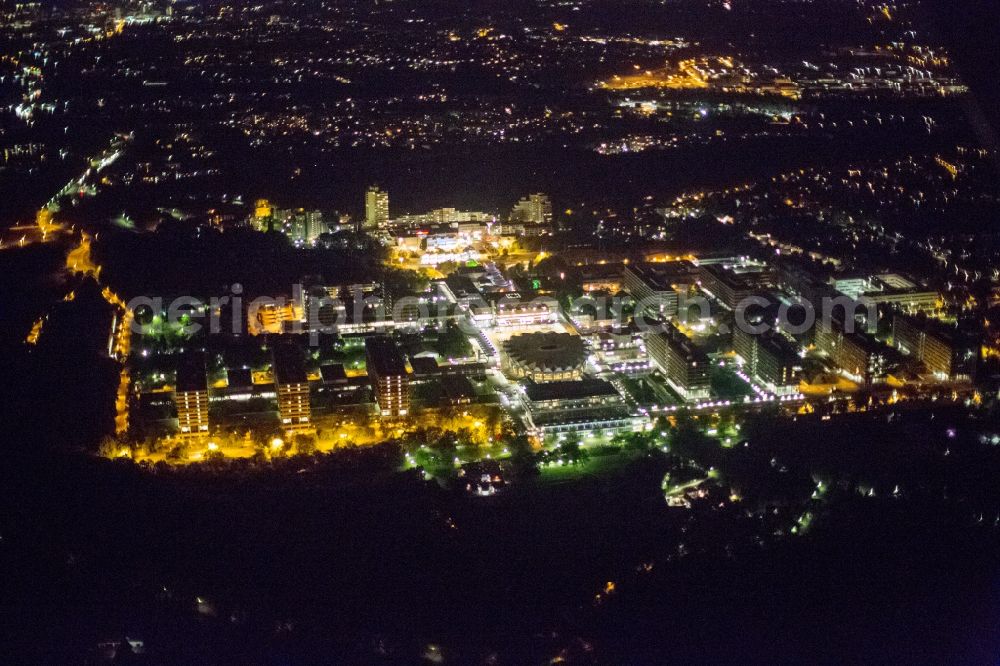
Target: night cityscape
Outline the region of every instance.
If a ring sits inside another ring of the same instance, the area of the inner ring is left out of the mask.
[[[995,71],[1000,9],[984,0],[317,0],[0,0],[0,571],[0,664],[996,664],[1000,658],[1000,80]]]

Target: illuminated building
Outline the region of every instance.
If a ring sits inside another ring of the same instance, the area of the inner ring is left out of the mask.
[[[372,386],[381,416],[388,418],[404,417],[409,413],[410,403],[410,378],[403,355],[395,342],[385,337],[370,337],[365,340],[366,352],[367,372]]]
[[[521,200],[516,204],[511,212],[510,217],[511,221],[541,225],[547,225],[552,223],[552,205],[551,201],[547,195],[540,193],[534,193]]]
[[[615,294],[623,289],[625,264],[619,263],[600,263],[587,265],[580,268],[581,287],[584,293],[601,292],[607,292],[611,294]]]
[[[776,77],[769,82],[763,82],[757,85],[755,91],[761,94],[770,95],[777,95],[797,100],[801,98],[802,92],[798,84],[787,77]],[[755,90],[751,87],[751,91]]]
[[[642,312],[652,312],[659,316],[670,318],[678,313],[679,291],[692,281],[688,273],[691,265],[686,262],[676,262],[662,265],[648,264],[630,264],[625,267],[621,286],[638,302],[642,303]]]
[[[925,289],[913,281],[896,273],[887,273],[874,276],[857,276],[839,277],[833,280],[834,287],[842,293],[854,299],[864,299],[876,304],[888,304],[896,306],[910,313],[933,311],[941,307],[941,296],[937,291]]]
[[[736,353],[742,361],[747,372],[775,393],[789,392],[798,382],[801,371],[801,360],[792,344],[778,333],[771,331],[760,334],[752,334],[737,326],[733,334],[733,345]]]
[[[258,231],[269,231],[272,227],[274,210],[270,203],[267,199],[260,199],[255,202],[254,214],[251,220],[251,226]]]
[[[925,317],[904,315],[897,313],[893,319],[893,342],[898,349],[922,362],[930,373],[940,378],[964,381],[969,381],[974,378],[978,359],[979,340],[974,336],[964,333],[956,328]]]
[[[320,235],[328,230],[321,211],[317,210],[309,211],[300,208],[294,211],[284,211],[274,210],[273,219],[281,222],[281,229],[293,242],[301,244],[311,244],[317,240]]]
[[[703,289],[728,308],[735,309],[739,303],[755,293],[756,289],[755,285],[743,275],[737,273],[718,264],[701,264],[699,268],[699,280]]]
[[[690,401],[708,398],[710,389],[710,362],[707,356],[670,323],[666,323],[663,330],[649,332],[646,336],[646,345],[650,358],[661,371],[668,384],[686,400]]]
[[[791,265],[783,265],[777,273],[777,283],[780,288],[806,302],[818,313],[823,312],[824,302],[828,300],[836,299],[839,294],[833,286],[819,279],[810,272]]]
[[[537,382],[544,382],[577,380],[582,377],[587,351],[582,337],[566,333],[539,332],[515,335],[503,343],[502,365],[505,373],[512,378],[525,378]]]
[[[312,285],[302,293],[302,301],[296,304],[296,312],[305,312],[303,320],[305,330],[346,335],[358,334],[369,335],[388,331],[425,326],[459,318],[456,308],[447,304],[443,296],[426,294],[411,294],[395,304],[384,295],[381,283],[358,283],[339,286]]]
[[[398,226],[394,230],[397,247],[410,252],[421,252],[425,249],[429,252],[460,253],[469,249],[476,243],[482,241],[488,226],[480,222],[429,223],[414,227],[399,228],[400,221],[412,218],[417,216],[405,216],[392,222]]]
[[[284,302],[279,301],[251,304],[248,308],[248,330],[251,335],[258,335],[266,333],[279,334],[285,332],[286,324],[292,322],[302,322],[302,310],[298,303],[288,298]]]
[[[530,381],[525,384],[524,391],[532,425],[539,432],[543,434],[570,432],[600,431],[609,434],[640,429],[644,422],[643,418],[632,415],[621,395],[609,382],[600,379],[587,378],[579,380],[538,383]]]
[[[324,219],[322,212],[317,209],[312,211],[304,211],[300,214],[304,217],[304,238],[307,243],[313,243],[321,234],[330,231]]]
[[[866,276],[857,274],[844,274],[831,279],[833,286],[837,291],[856,299],[860,298],[870,287],[869,282]]]
[[[887,348],[869,335],[858,332],[845,333],[842,323],[834,321],[829,324],[817,324],[815,331],[815,344],[820,351],[827,354],[844,373],[853,380],[868,383],[885,376],[888,363]]]
[[[185,440],[195,440],[209,436],[209,398],[204,355],[196,353],[188,353],[182,357],[178,366],[174,394],[174,402],[177,412],[180,437]]]
[[[294,344],[280,344],[273,349],[273,367],[279,415],[282,427],[287,434],[312,432],[313,428],[311,420],[310,389],[301,352]]]
[[[496,218],[491,214],[480,211],[464,211],[451,207],[437,208],[425,213],[400,215],[393,220],[393,224],[402,226],[425,225],[448,225],[452,226],[464,224],[472,224],[476,225],[473,229],[479,230],[482,224],[492,224]],[[459,228],[457,234],[468,233],[468,229]]]
[[[492,320],[495,325],[500,327],[537,325],[555,323],[558,319],[558,302],[551,298],[539,297],[528,301],[522,300],[517,293],[507,293],[492,301]]]
[[[876,304],[893,304],[909,312],[924,312],[938,310],[941,305],[941,296],[937,291],[929,290],[898,274],[890,273],[876,276],[871,280],[872,288],[863,295]]]
[[[380,228],[386,226],[389,220],[389,196],[387,192],[383,191],[373,186],[368,188],[365,199],[365,229],[371,229]]]

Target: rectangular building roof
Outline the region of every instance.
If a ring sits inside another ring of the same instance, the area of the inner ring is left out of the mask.
[[[397,344],[388,337],[370,337],[365,339],[367,362],[369,373],[373,371],[380,376],[396,376],[408,374],[405,359]]]
[[[191,351],[182,355],[177,367],[176,380],[176,392],[182,392],[203,391],[207,390],[207,382],[205,358],[204,353]]]
[[[619,395],[616,389],[609,382],[599,379],[588,378],[580,380],[538,383],[530,381],[525,384],[526,394],[531,401],[566,400]]]
[[[273,350],[273,368],[276,385],[284,385],[296,383],[303,383],[308,382],[303,356],[299,347],[291,343],[282,343],[275,346]]]

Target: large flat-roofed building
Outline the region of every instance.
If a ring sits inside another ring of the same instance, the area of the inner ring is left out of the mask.
[[[289,434],[312,432],[314,428],[311,417],[310,388],[302,354],[298,347],[293,344],[277,344],[273,350],[273,367],[279,415],[282,428]]]
[[[380,283],[359,283],[342,285],[314,285],[303,291],[301,310],[304,314],[303,318],[307,330],[323,333],[336,333],[341,335],[368,334],[390,330],[394,327],[391,302],[385,297]]]
[[[746,276],[729,269],[720,264],[701,264],[699,268],[698,277],[702,288],[729,309],[734,309],[746,298],[756,293],[758,286]]]
[[[618,262],[583,265],[580,269],[581,288],[586,295],[595,292],[606,292],[614,294],[622,290],[626,264]]]
[[[738,327],[734,330],[733,339],[734,350],[743,362],[744,366],[748,373],[772,391],[779,394],[791,391],[798,383],[802,371],[801,360],[792,344],[779,333],[772,331],[754,335]]]
[[[395,227],[411,227],[415,225],[455,225],[456,232],[460,234],[472,231],[471,227],[463,230],[456,225],[467,224],[475,224],[476,231],[480,233],[483,231],[480,225],[491,224],[496,220],[495,215],[481,211],[467,211],[459,210],[453,207],[443,207],[424,213],[397,215],[390,223]]]
[[[859,298],[870,288],[868,276],[862,273],[856,272],[845,272],[833,276],[829,279],[829,283],[839,292],[855,299]]]
[[[195,440],[209,437],[209,398],[204,354],[194,352],[190,352],[183,355],[178,366],[174,394],[174,402],[177,412],[180,438],[187,440]]]
[[[809,303],[817,313],[823,312],[823,303],[825,299],[833,299],[841,295],[833,286],[825,282],[808,270],[786,260],[777,271],[777,286],[796,298]]]
[[[898,274],[888,273],[872,277],[869,281],[869,287],[862,296],[878,304],[889,304],[894,305],[908,312],[925,312],[937,310],[941,307],[942,301],[940,293],[934,290],[930,290]]]
[[[855,380],[870,383],[884,377],[888,369],[889,358],[888,354],[891,350],[871,336],[861,332],[845,332],[842,324],[835,321],[828,324],[818,324],[815,328],[815,342],[818,349],[829,356],[832,361],[849,377]]]
[[[940,309],[942,301],[940,294],[935,291],[918,290],[914,291],[907,291],[885,290],[887,291],[866,292],[863,297],[870,300],[876,304],[885,304],[894,305],[908,312],[931,312]]]
[[[533,426],[542,433],[578,432],[599,430],[610,433],[634,430],[642,426],[643,420],[633,415],[622,397],[610,383],[602,379],[585,378],[580,380],[539,383],[528,381],[524,386],[526,402]]]
[[[668,318],[677,315],[679,302],[679,293],[693,283],[693,266],[686,262],[673,262],[664,264],[642,263],[625,265],[621,286],[640,304],[643,312],[653,312],[657,315]]]
[[[710,391],[710,379],[711,365],[707,356],[689,339],[670,323],[665,323],[661,330],[648,332],[645,339],[647,351],[654,364],[660,369],[670,386],[686,400],[691,401],[708,398]]]
[[[514,326],[525,326],[555,323],[558,319],[558,302],[552,298],[540,297],[529,300],[523,300],[517,293],[509,293],[492,300],[493,320],[497,326],[505,327]]]
[[[908,278],[896,273],[887,273],[876,275],[853,273],[834,276],[830,280],[831,284],[841,293],[853,299],[865,299],[876,304],[888,304],[910,313],[934,311],[940,308],[942,304],[940,292],[926,288]]]
[[[897,313],[893,319],[893,341],[898,350],[919,360],[926,366],[927,370],[938,378],[959,381],[970,381],[974,379],[979,357],[979,340],[977,336],[961,331],[957,328],[926,317],[905,315]]]
[[[367,372],[372,386],[381,417],[398,418],[408,416],[410,408],[410,379],[404,356],[396,343],[387,337],[370,337],[365,340],[366,352]]]

